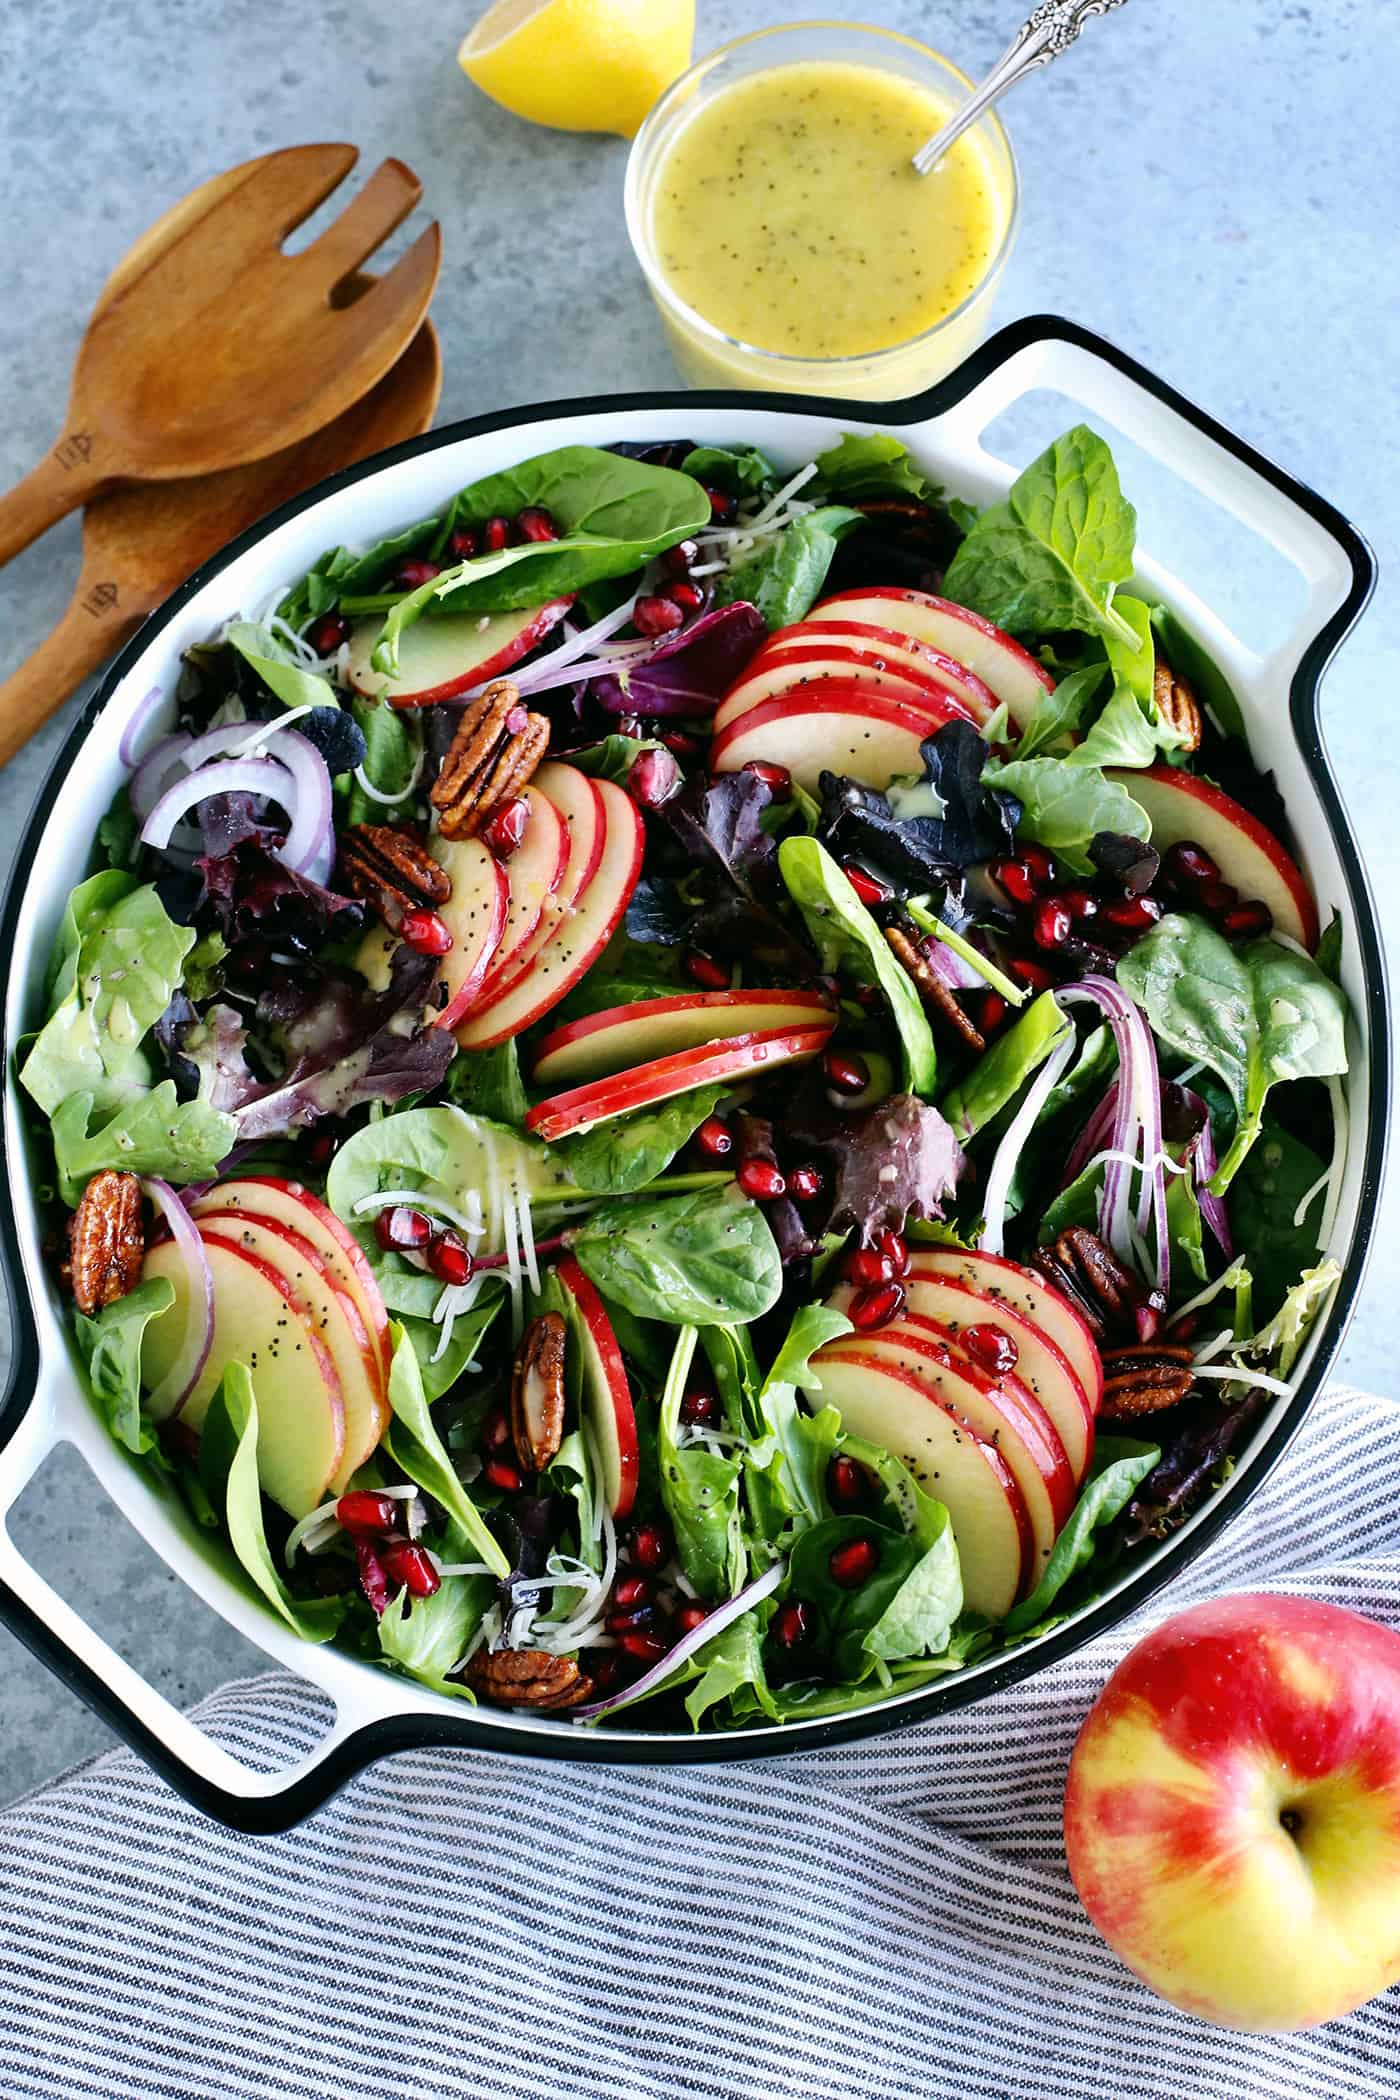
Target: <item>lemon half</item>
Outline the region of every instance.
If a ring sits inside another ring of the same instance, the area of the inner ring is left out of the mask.
[[[462,69],[477,87],[512,113],[531,122],[568,130],[610,132],[631,138],[658,97],[689,66],[694,32],[695,0],[496,0],[466,37],[458,53]]]

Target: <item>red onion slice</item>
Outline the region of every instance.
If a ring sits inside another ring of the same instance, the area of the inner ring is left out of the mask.
[[[142,842],[158,849],[165,848],[176,825],[193,808],[212,795],[233,792],[250,793],[280,804],[291,817],[294,813],[296,789],[293,776],[288,767],[270,758],[216,761],[177,781],[160,796],[141,830]]]
[[[291,828],[278,855],[294,873],[304,873],[318,860],[324,862],[327,845],[332,836],[333,791],[330,772],[322,753],[296,730],[285,730],[269,738],[265,747],[270,757],[286,767],[293,781],[293,802],[286,806],[292,819]]]
[[[141,1185],[144,1193],[161,1214],[170,1231],[172,1241],[184,1265],[190,1288],[186,1333],[169,1374],[149,1396],[149,1406],[160,1417],[176,1414],[203,1373],[212,1342],[214,1322],[214,1285],[204,1246],[195,1224],[181,1199],[165,1180],[144,1176]]]
[[[697,1652],[743,1614],[779,1587],[786,1572],[786,1559],[776,1563],[732,1598],[715,1608],[700,1625],[681,1639],[664,1658],[631,1684],[606,1698],[574,1710],[570,1718],[576,1722],[591,1721],[646,1696],[659,1687]]]
[[[164,698],[162,688],[156,687],[150,690],[136,706],[122,734],[118,749],[119,761],[130,770],[135,769],[142,761],[136,756],[136,747],[142,735]]]
[[[176,780],[185,776],[184,758],[191,741],[187,733],[177,732],[157,742],[137,766],[129,786],[129,796],[134,814],[141,822],[145,821],[166,789]]]

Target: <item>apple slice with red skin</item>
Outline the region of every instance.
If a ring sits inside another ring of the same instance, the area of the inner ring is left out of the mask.
[[[489,1007],[526,977],[540,953],[581,900],[601,861],[605,834],[604,805],[593,781],[573,768],[555,765],[539,769],[550,776],[553,794],[536,779],[534,790],[556,810],[565,842],[565,864],[554,887],[540,898],[534,925],[489,974],[477,1006]],[[536,893],[532,890],[526,906],[527,917],[533,907]]]
[[[951,1333],[956,1341],[963,1328],[989,1325],[1008,1337],[1016,1349],[1015,1375],[1027,1386],[1049,1416],[1077,1482],[1085,1478],[1094,1448],[1094,1412],[1082,1383],[1063,1351],[1029,1319],[1002,1298],[989,1299],[950,1277],[920,1271],[917,1249],[911,1249],[912,1271],[905,1281],[906,1307],[899,1317],[901,1326],[937,1325]],[[836,1309],[847,1311],[855,1291],[843,1284],[829,1301]]]
[[[392,679],[375,670],[370,658],[383,626],[382,616],[374,616],[355,622],[349,639],[348,682],[369,698],[385,700],[395,708],[423,707],[450,699],[503,673],[535,647],[565,615],[573,601],[567,596],[527,610],[479,614],[458,614],[422,617],[403,632],[398,641],[399,673]]]
[[[270,1176],[253,1176],[216,1184],[188,1207],[197,1222],[212,1213],[254,1212],[284,1225],[308,1240],[341,1288],[353,1299],[363,1324],[376,1347],[383,1380],[387,1381],[392,1355],[389,1316],[372,1268],[352,1233],[321,1199],[298,1183]]]
[[[554,1272],[576,1316],[570,1324],[580,1351],[583,1408],[597,1444],[609,1509],[615,1520],[625,1519],[633,1509],[639,1476],[639,1441],[630,1389],[619,1345],[601,1297],[574,1257],[567,1254],[557,1262]]]
[[[768,699],[820,695],[833,683],[843,688],[858,684],[874,696],[915,705],[952,700],[962,712],[971,712],[953,686],[922,672],[915,673],[873,661],[855,652],[818,644],[808,649],[790,648],[761,663],[752,662],[738,683],[731,688],[711,721],[715,736],[753,707]]]
[[[715,1083],[726,1083],[817,1056],[830,1038],[834,1022],[829,1017],[824,1026],[793,1029],[773,1029],[713,1042],[651,1060],[628,1070],[588,1082],[537,1104],[525,1117],[525,1127],[547,1142],[591,1128],[595,1123]]]
[[[756,759],[783,765],[806,792],[817,793],[821,772],[830,770],[882,791],[899,776],[923,776],[922,744],[950,720],[968,718],[966,710],[951,702],[944,708],[861,697],[863,689],[856,685],[809,698],[774,698],[746,711],[712,742],[708,764],[712,774],[736,771]]]
[[[995,1446],[1007,1463],[1025,1502],[1034,1540],[1033,1584],[1037,1580],[1074,1505],[1076,1483],[1065,1452],[1048,1416],[1028,1388],[1012,1374],[990,1374],[967,1357],[949,1331],[900,1321],[877,1332],[845,1338],[829,1346],[832,1357],[864,1353],[913,1374],[971,1425],[973,1431]]]
[[[557,1005],[596,961],[621,920],[640,876],[645,838],[640,812],[621,788],[606,780],[590,781],[570,767],[543,770],[569,775],[596,797],[602,837],[594,871],[572,902],[556,912],[552,922],[547,912],[537,933],[521,952],[512,979],[493,995],[490,984],[456,1035],[463,1048],[486,1048],[520,1033]],[[543,790],[559,803],[573,833],[576,827],[575,807],[566,803],[560,787],[552,780]],[[585,829],[581,792],[577,797],[579,830]],[[567,876],[551,906],[557,906],[569,882]]]
[[[477,1001],[494,965],[507,921],[510,894],[506,871],[480,839],[454,841],[434,840],[434,856],[448,871],[453,884],[452,895],[438,910],[452,937],[452,945],[438,962],[438,983],[448,988],[445,1005],[430,1004],[423,1015],[428,1025],[453,1029]],[[377,991],[388,987],[393,957],[401,942],[401,935],[378,923],[366,934],[356,954],[355,965]]]
[[[620,1073],[653,1058],[757,1032],[828,1023],[834,1018],[829,1004],[815,991],[746,989],[724,991],[679,993],[601,1010],[558,1028],[541,1040],[535,1054],[534,1079],[537,1085],[576,1083]]]
[[[211,1234],[228,1240],[277,1270],[288,1284],[295,1309],[321,1339],[331,1359],[340,1386],[345,1414],[345,1453],[328,1491],[338,1495],[377,1448],[391,1417],[379,1350],[365,1327],[352,1296],[339,1283],[308,1238],[282,1222],[250,1210],[209,1212],[201,1221],[200,1232],[206,1243]]]
[[[1146,811],[1152,826],[1152,844],[1160,853],[1178,842],[1199,845],[1218,866],[1221,878],[1238,890],[1241,901],[1260,900],[1269,906],[1275,929],[1313,952],[1320,934],[1316,905],[1301,870],[1277,838],[1240,803],[1207,780],[1164,764],[1144,769],[1108,768],[1106,777],[1121,784]]]
[[[752,661],[750,669],[777,656],[822,643],[911,676],[927,675],[956,691],[980,723],[990,719],[1001,703],[988,685],[962,662],[945,652],[895,629],[853,620],[848,622],[833,619],[799,623],[775,633]]]
[[[1067,1298],[1037,1273],[1003,1257],[976,1250],[919,1245],[911,1246],[912,1275],[944,1278],[965,1284],[985,1305],[984,1320],[991,1321],[1000,1302],[1022,1315],[1062,1352],[1080,1383],[1096,1416],[1102,1399],[1103,1369],[1096,1341],[1087,1324]]]
[[[564,817],[538,786],[531,784],[522,791],[529,813],[521,842],[503,865],[508,892],[508,907],[499,945],[490,963],[489,976],[503,980],[512,969],[520,950],[536,930],[549,900],[558,894],[569,864],[570,828]],[[446,867],[451,843],[435,837],[430,848]],[[597,843],[601,847],[601,826],[597,826]]]
[[[1025,728],[1041,696],[1054,688],[1054,678],[1019,642],[979,615],[931,594],[892,587],[870,587],[838,593],[820,602],[807,616],[808,623],[856,622],[879,625],[907,635],[953,657],[984,682],[1006,707],[1019,730]]]
[[[966,1605],[993,1620],[1002,1619],[1028,1585],[1035,1562],[1033,1533],[1025,1503],[1008,1463],[995,1446],[976,1433],[958,1411],[941,1400],[921,1378],[863,1349],[839,1355],[823,1349],[812,1361],[816,1378],[810,1390],[814,1406],[834,1405],[848,1430],[887,1450],[907,1465],[923,1490],[947,1507],[958,1550]]]
[[[296,1520],[320,1504],[345,1457],[346,1427],[343,1399],[329,1351],[295,1307],[290,1287],[281,1272],[219,1234],[202,1235],[214,1286],[214,1332],[204,1371],[179,1410],[180,1421],[198,1432],[229,1362],[243,1362],[250,1372],[258,1409],[258,1473],[263,1490]],[[186,1265],[170,1240],[148,1250],[143,1275],[167,1277],[176,1293],[173,1307],[149,1323],[141,1344],[142,1382],[157,1386],[166,1372],[166,1337],[181,1333],[189,1284]]]

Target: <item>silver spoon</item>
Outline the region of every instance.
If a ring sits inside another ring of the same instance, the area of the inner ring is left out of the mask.
[[[945,126],[924,145],[912,159],[917,174],[929,175],[955,143],[995,102],[1028,73],[1058,57],[1075,42],[1086,20],[1124,4],[1124,0],[1042,0],[987,77]]]

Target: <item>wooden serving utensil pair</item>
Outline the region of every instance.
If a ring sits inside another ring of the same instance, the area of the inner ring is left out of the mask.
[[[52,634],[0,689],[1,766],[174,588],[230,538],[326,475],[430,427],[441,388],[440,351],[427,311],[440,265],[440,229],[433,223],[384,277],[367,276],[359,267],[419,202],[422,184],[400,161],[385,161],[342,215],[300,254],[287,257],[280,244],[344,179],[359,156],[351,145],[316,145],[273,153],[215,177],[166,214],[131,250],[105,285],[79,353],[64,437],[0,505],[0,562],[9,559],[58,518],[85,503],[83,567],[71,603]]]

